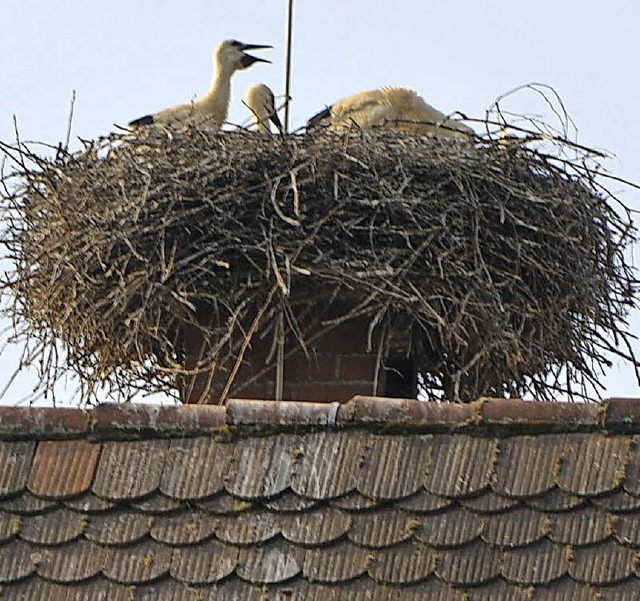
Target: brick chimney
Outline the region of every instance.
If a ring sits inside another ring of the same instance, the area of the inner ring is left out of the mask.
[[[403,333],[394,332],[383,347],[388,350],[381,353],[380,332],[372,337],[369,350],[368,345],[370,321],[365,317],[357,317],[340,324],[307,345],[308,357],[296,341],[287,339],[284,350],[282,400],[329,402],[334,401],[345,402],[357,395],[372,395],[402,398],[417,398],[417,376],[414,359],[408,355],[410,328],[405,328]],[[266,365],[275,361],[272,338],[264,341],[255,336],[248,348],[230,391],[230,397],[250,399],[276,399],[276,368]],[[184,403],[218,403],[229,373],[208,372],[184,378],[181,387],[181,398]],[[202,335],[194,331],[184,337],[185,363],[188,369],[193,369],[202,353]]]

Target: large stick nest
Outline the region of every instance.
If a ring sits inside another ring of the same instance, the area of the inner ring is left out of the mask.
[[[271,137],[242,132],[224,133],[188,128],[174,132],[154,128],[135,137],[112,136],[90,144],[84,152],[44,159],[20,147],[19,183],[6,189],[11,216],[5,241],[17,269],[10,283],[15,299],[11,311],[43,345],[63,342],[68,364],[90,388],[106,382],[119,389],[168,390],[185,370],[181,333],[188,327],[201,327],[208,349],[198,368],[214,365],[229,374],[251,337],[274,336],[275,317],[284,312],[289,344],[300,350],[328,324],[322,311],[334,301],[348,301],[351,315],[369,316],[372,331],[399,322],[413,325],[412,347],[427,398],[473,399],[482,395],[522,395],[529,392],[548,400],[558,392],[590,395],[611,352],[632,359],[625,319],[633,304],[634,281],[622,253],[633,240],[628,217],[596,183],[589,168],[519,145],[487,140],[465,143],[384,133]],[[216,315],[204,325],[203,310]]]

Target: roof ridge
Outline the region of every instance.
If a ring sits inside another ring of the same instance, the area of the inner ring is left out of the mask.
[[[554,432],[611,432],[640,433],[640,398],[612,398],[597,404],[561,403],[483,398],[468,404],[423,402],[412,399],[393,399],[377,397],[357,396],[345,403],[328,403],[232,399],[224,406],[200,405],[158,405],[123,403],[105,403],[91,409],[73,408],[0,407],[0,439],[27,439],[84,438],[100,440],[159,437],[177,437],[212,434],[228,436],[235,434],[268,434],[276,432],[328,429],[361,428],[388,433],[422,433],[453,432],[492,435],[536,434]]]

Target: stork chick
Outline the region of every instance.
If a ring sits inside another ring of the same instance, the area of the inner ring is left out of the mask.
[[[212,127],[221,127],[227,118],[229,106],[231,87],[231,78],[236,71],[245,69],[257,62],[271,63],[271,61],[247,54],[245,50],[271,48],[267,45],[246,44],[235,40],[226,40],[217,45],[213,53],[214,65],[214,73],[211,87],[205,95],[191,102],[171,107],[157,113],[144,116],[131,121],[129,125],[133,127],[148,125],[153,123],[168,124],[205,121]]]
[[[246,92],[244,100],[252,115],[253,122],[250,127],[250,130],[265,133],[271,133],[271,129],[269,121],[273,122],[279,132],[283,133],[283,128],[275,107],[275,98],[272,90],[266,84],[257,84],[250,87]]]
[[[386,129],[440,137],[467,137],[475,133],[472,129],[459,121],[451,119],[427,103],[413,90],[397,87],[387,87],[379,89],[361,92],[341,100],[311,118],[307,124],[307,129],[324,126],[331,131],[344,132],[355,125],[364,129],[379,127]]]

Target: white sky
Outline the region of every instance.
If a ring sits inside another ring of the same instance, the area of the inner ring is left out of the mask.
[[[313,3],[296,0],[291,123],[295,129],[320,108],[350,93],[385,85],[404,85],[415,89],[430,103],[444,112],[460,111],[478,118],[496,96],[518,85],[534,81],[549,84],[558,91],[579,129],[579,141],[587,146],[605,149],[617,155],[608,165],[609,170],[626,179],[640,180],[640,146],[637,119],[640,90],[635,65],[640,54],[640,2],[636,0],[539,0],[530,3],[511,0],[327,0]],[[211,78],[213,46],[222,39],[235,38],[246,42],[271,44],[276,48],[259,54],[273,60],[273,65],[259,64],[234,76],[230,122],[246,122],[247,112],[240,99],[251,83],[263,82],[282,94],[285,38],[285,0],[182,0],[106,0],[99,2],[84,0],[1,0],[0,15],[0,140],[13,140],[13,114],[17,117],[22,138],[56,143],[65,136],[72,90],[77,92],[72,135],[90,139],[112,131],[114,123],[124,124],[133,118],[189,99],[207,90]],[[614,368],[606,378],[607,396],[640,396],[638,386],[629,368]],[[531,95],[521,95],[508,105],[517,111],[545,113],[545,106]],[[629,206],[640,210],[640,193],[612,186]],[[8,379],[14,366],[4,354],[0,384]],[[3,402],[20,399],[20,384]],[[640,334],[640,318],[633,317],[633,330]]]

